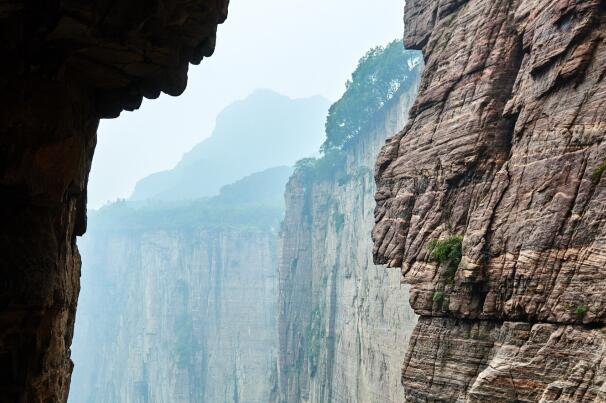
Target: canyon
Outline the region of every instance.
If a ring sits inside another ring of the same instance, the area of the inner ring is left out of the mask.
[[[102,284],[81,299],[82,336],[94,344],[74,347],[85,371],[73,379],[74,400],[186,402],[201,396],[212,401],[374,401],[551,402],[606,401],[606,253],[606,152],[603,140],[606,129],[606,1],[595,0],[407,0],[405,6],[405,47],[423,51],[423,75],[388,103],[340,152],[298,164],[286,187],[285,205],[279,191],[262,201],[245,199],[262,175],[278,174],[270,182],[282,189],[290,172],[287,167],[213,185],[220,194],[185,194],[206,199],[175,204],[170,195],[182,172],[166,173],[140,184],[140,200],[122,201],[91,215],[91,235],[81,243],[91,257],[89,277]],[[80,283],[81,258],[75,240],[87,230],[86,191],[99,121],[139,107],[143,98],[180,94],[186,87],[188,66],[213,54],[217,26],[227,18],[228,0],[89,1],[33,2],[14,0],[0,5],[2,45],[0,167],[0,277],[0,402],[66,402],[73,368],[71,347]],[[149,195],[162,195],[164,204],[138,205]],[[109,396],[95,396],[101,387]]]
[[[266,402],[271,392],[276,359],[276,237],[283,211],[282,190],[292,170],[286,167],[278,167],[249,176],[227,187],[217,197],[177,207],[130,208],[126,202],[111,205],[91,215],[88,233],[80,244],[84,262],[81,294],[72,357],[76,364],[69,400],[75,402],[145,402],[169,403],[206,402]],[[258,188],[260,183],[266,191],[265,200],[260,200],[249,188]]]
[[[317,151],[324,136],[325,101],[316,97],[296,101],[263,89],[224,109],[211,136],[188,152],[174,169],[142,180],[139,194],[157,194],[158,198],[120,200],[90,213],[88,233],[79,243],[84,262],[73,358],[76,364],[70,396],[72,402],[244,402],[401,401],[405,395],[399,381],[400,363],[417,317],[407,305],[408,287],[400,285],[398,272],[372,264],[372,245],[368,239],[373,225],[374,187],[372,166],[384,139],[403,128],[417,91],[422,63],[421,53],[405,51],[400,43],[394,42],[387,49],[370,50],[359,70],[377,60],[376,69],[385,69],[394,54],[397,73],[389,72],[389,88],[399,87],[384,104],[380,103],[356,136],[335,155],[333,151],[297,162],[294,175],[291,168],[281,167],[261,171],[221,188],[219,195],[208,198],[186,198],[194,193],[209,192],[228,175],[288,160],[312,148]],[[234,167],[211,178],[204,177],[211,164]],[[351,88],[374,76],[371,70],[364,75],[355,74]],[[251,153],[252,143],[270,144],[274,147]],[[338,116],[359,116],[351,103]],[[279,122],[274,122],[276,110],[281,110]],[[298,128],[289,128],[292,122],[301,122]],[[251,159],[240,164],[243,155]]]
[[[407,401],[563,401],[606,401],[605,368],[606,363],[604,242],[606,230],[604,218],[605,116],[606,4],[602,1],[505,1],[465,0],[439,1],[413,0],[405,2],[405,46],[423,50],[426,64],[419,91],[406,128],[389,140],[379,155],[375,169],[377,185],[374,234],[374,261],[401,269],[403,281],[410,285],[410,302],[419,319],[403,363],[402,379]],[[433,251],[449,242],[461,251],[459,258],[439,259]]]
[[[215,127],[209,136],[193,147],[174,168],[142,179],[130,198],[111,203],[90,212],[88,233],[79,241],[83,262],[81,282],[82,286],[72,350],[75,367],[69,401],[78,402],[267,402],[274,386],[277,345],[277,237],[284,211],[284,187],[293,170],[290,166],[305,153],[317,150],[323,138],[323,126],[329,102],[321,97],[293,99],[269,90],[255,90],[250,95],[227,106],[217,117]]]

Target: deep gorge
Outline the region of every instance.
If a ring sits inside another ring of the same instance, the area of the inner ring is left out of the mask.
[[[232,174],[288,160],[274,155],[301,155],[302,149],[325,136],[313,136],[307,141],[296,140],[311,129],[321,134],[327,104],[320,98],[293,100],[266,90],[256,92],[222,111],[212,136],[187,153],[176,168],[141,180],[132,198],[112,203],[90,213],[88,233],[80,243],[83,259],[82,292],[73,350],[76,367],[69,401],[80,402],[138,401],[163,402],[246,402],[401,401],[405,394],[399,382],[400,361],[417,318],[407,305],[408,288],[400,284],[398,272],[374,265],[369,237],[373,225],[374,189],[372,166],[382,143],[393,133],[403,128],[417,91],[422,61],[420,53],[404,51],[401,44],[391,43],[389,49],[398,52],[406,71],[400,89],[371,116],[345,148],[324,156],[299,160],[294,168],[274,167],[248,176],[221,188],[218,196],[189,200],[178,195],[206,191],[225,179],[220,176],[201,180],[205,167],[231,167],[257,143],[267,140],[275,147],[265,156],[257,151],[249,167]],[[295,132],[286,125],[271,123],[279,109],[282,122],[313,122]],[[377,53],[379,62],[392,54],[385,50]],[[254,133],[251,144],[242,135]],[[141,194],[159,195],[147,200]],[[229,153],[230,157],[212,158]]]
[[[87,185],[99,121],[139,107],[143,98],[181,94],[186,87],[188,65],[213,55],[217,26],[227,18],[228,0],[136,1],[48,1],[37,3],[15,0],[0,5],[2,49],[0,165],[0,276],[0,402],[88,401],[165,402],[231,401],[236,402],[485,402],[606,402],[605,270],[606,224],[604,181],[606,117],[606,1],[600,0],[407,0],[404,11],[405,81],[380,83],[381,68],[352,77],[342,98],[329,109],[324,146],[316,158],[282,161],[275,157],[310,149],[312,142],[295,144],[295,140],[322,134],[324,100],[316,98],[297,102],[266,93],[263,103],[290,106],[275,114],[294,129],[281,126],[259,142],[272,145],[292,135],[266,156],[268,163],[232,171],[227,156],[243,159],[256,144],[235,141],[206,153],[218,159],[182,165],[142,181],[133,200],[119,201],[87,216]],[[85,259],[83,279],[99,285],[84,292],[77,312],[82,260],[75,239],[90,231],[80,242]],[[71,348],[77,314],[83,343]],[[382,52],[374,49],[365,56],[371,71]],[[369,98],[356,98],[356,89],[371,87],[377,85]],[[374,107],[358,109],[362,99]],[[332,119],[343,112],[350,120]]]

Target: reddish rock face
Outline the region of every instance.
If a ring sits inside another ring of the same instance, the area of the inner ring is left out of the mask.
[[[188,63],[197,63],[214,50],[216,26],[226,18],[228,0],[82,1],[60,1],[27,2],[18,0],[3,3],[0,7],[0,34],[3,59],[0,72],[0,257],[0,402],[57,402],[66,401],[71,371],[70,348],[79,286],[80,260],[76,246],[76,236],[84,233],[86,225],[86,183],[96,139],[96,129],[100,118],[117,116],[122,110],[137,109],[143,97],[155,98],[162,91],[172,95],[179,95],[186,87]]]
[[[403,280],[412,285],[410,302],[421,319],[413,337],[403,369],[403,383],[411,400],[433,399],[479,401],[490,398],[529,401],[568,401],[606,399],[604,360],[606,336],[602,330],[606,317],[606,174],[606,146],[602,143],[606,133],[606,2],[597,0],[457,0],[445,1],[407,0],[405,45],[425,50],[426,68],[408,126],[387,142],[377,161],[376,225],[373,232],[375,261],[402,268]],[[462,256],[453,279],[447,265],[435,262],[426,249],[430,240],[451,234],[463,235]],[[559,355],[563,363],[556,366],[552,356]]]

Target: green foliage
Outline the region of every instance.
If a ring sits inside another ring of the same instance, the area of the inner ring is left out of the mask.
[[[317,158],[313,158],[309,157],[311,158],[305,158],[298,160],[295,164],[295,171],[298,172],[303,172],[312,171],[316,168]]]
[[[440,303],[444,298],[444,293],[440,291],[435,291],[432,296],[432,301]]]
[[[305,158],[298,161],[295,165],[295,172],[302,178],[305,183],[310,183],[315,180],[327,180],[332,179],[344,172],[346,155],[341,150],[328,150],[319,158]]]
[[[305,183],[310,183],[315,180],[326,180],[337,179],[340,186],[352,178],[345,172],[346,153],[344,149],[355,141],[364,130],[369,129],[381,110],[387,106],[403,92],[410,88],[421,69],[422,57],[420,52],[406,50],[400,40],[396,40],[384,47],[379,46],[372,49],[361,59],[351,78],[346,84],[346,90],[342,97],[330,107],[325,126],[326,139],[321,148],[322,157],[318,158],[305,158],[296,163],[295,170]]]
[[[451,234],[447,238],[439,240],[435,239],[430,242],[428,246],[428,250],[432,259],[436,261],[441,265],[445,265],[446,267],[445,276],[450,283],[454,282],[454,278],[462,257],[462,246],[463,236],[455,234]]]
[[[447,294],[446,294],[442,291],[437,291],[437,290],[433,292],[432,297],[432,301],[438,305],[438,309],[444,310],[448,310],[449,302],[449,298]],[[452,281],[454,282],[454,276]]]
[[[419,52],[406,50],[400,40],[395,40],[385,47],[379,46],[369,50],[365,56],[361,58],[351,80],[347,81],[345,94],[330,107],[326,122],[326,140],[322,147],[323,152],[334,149],[341,149],[360,134],[369,124],[376,113],[389,103],[394,98],[403,91],[409,88],[414,80],[414,76],[419,73],[421,56]]]
[[[437,261],[441,264],[448,262],[450,264],[456,263],[457,267],[462,257],[462,245],[463,237],[460,235],[453,234],[444,239],[435,239],[430,242],[428,246],[428,250],[431,254],[431,258]]]
[[[605,159],[602,163],[595,168],[591,175],[591,179],[593,184],[596,185],[598,184],[603,174],[606,169],[606,161]]]
[[[588,307],[584,305],[579,305],[574,308],[574,314],[580,317],[584,316],[588,311]]]

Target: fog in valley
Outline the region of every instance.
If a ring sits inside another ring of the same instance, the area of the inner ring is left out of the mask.
[[[0,84],[0,403],[247,403],[606,402],[606,0],[151,0],[88,0],[34,1],[13,0],[0,3],[2,66]]]
[[[155,172],[173,168],[181,159],[182,155],[212,133],[218,114],[229,105],[245,98],[258,89],[268,89],[292,98],[307,98],[320,95],[334,103],[344,91],[344,83],[355,67],[359,58],[370,48],[401,37],[403,3],[397,0],[383,0],[374,4],[363,0],[309,0],[262,0],[256,1],[232,0],[229,6],[229,19],[218,27],[217,46],[214,54],[197,66],[190,65],[187,90],[180,97],[171,97],[164,94],[155,100],[144,100],[142,107],[134,112],[123,112],[119,118],[101,121],[88,194],[89,207],[96,209],[109,201],[130,197],[138,180]]]

